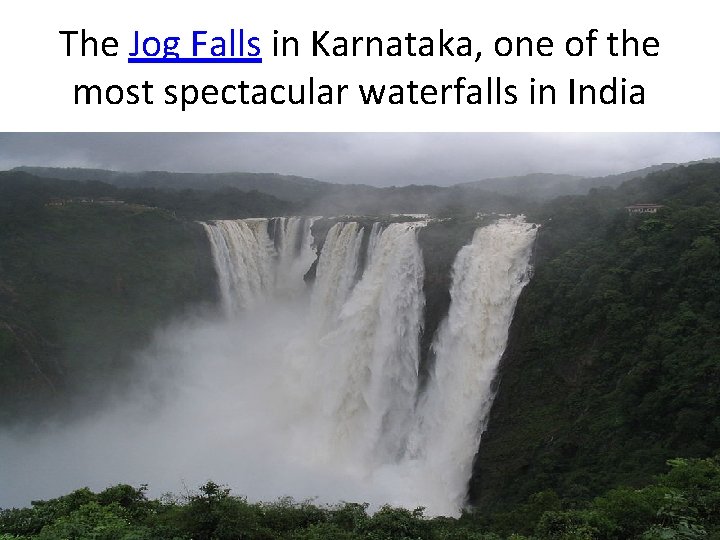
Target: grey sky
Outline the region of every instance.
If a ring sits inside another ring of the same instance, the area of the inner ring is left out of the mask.
[[[537,172],[589,175],[604,175],[632,170],[663,162],[681,162],[720,156],[720,133],[647,133],[625,134],[584,133],[576,134],[550,133],[210,133],[0,133],[0,170],[22,165],[90,167],[130,171],[157,170],[196,172],[218,172],[239,171],[293,174],[334,182],[378,185],[433,184],[444,185],[490,177],[520,175]]]

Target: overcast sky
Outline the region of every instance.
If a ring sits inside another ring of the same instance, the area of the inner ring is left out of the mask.
[[[160,170],[187,172],[218,172],[241,171],[292,174],[335,182],[379,185],[430,184],[445,185],[491,177],[521,175],[536,172],[558,173],[591,176],[619,173],[665,162],[682,162],[720,156],[720,133],[561,134],[555,133],[271,133],[58,133],[36,133],[18,134],[0,133],[0,170],[22,165],[104,168],[127,171]]]

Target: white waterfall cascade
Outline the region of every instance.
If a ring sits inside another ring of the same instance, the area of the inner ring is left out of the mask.
[[[266,218],[236,220],[220,220],[208,223],[202,223],[210,242],[219,284],[221,301],[228,317],[251,308],[276,293],[293,294],[305,289],[303,277],[316,257],[316,253],[312,246],[311,226],[316,218]],[[272,229],[272,238],[269,229]]]
[[[264,423],[287,432],[288,452],[304,463],[333,470],[367,486],[369,493],[381,492],[384,502],[409,506],[426,506],[429,513],[455,515],[463,505],[474,456],[494,397],[492,383],[507,341],[509,327],[519,294],[530,278],[530,256],[537,229],[521,217],[505,218],[476,230],[472,242],[459,251],[453,264],[450,308],[433,341],[434,361],[426,388],[418,395],[419,340],[422,331],[424,266],[417,235],[424,222],[362,225],[354,222],[337,223],[329,229],[316,268],[316,275],[303,319],[284,329],[273,319],[274,350],[280,358],[272,395],[263,410],[277,416]],[[205,225],[211,243],[223,298],[229,313],[252,307],[263,295],[285,294],[304,286],[303,276],[313,261],[311,222],[295,217],[276,221],[260,220],[220,221]]]
[[[436,358],[429,383],[418,404],[415,429],[411,437],[410,455],[421,463],[426,474],[433,477],[428,479],[444,496],[447,510],[463,506],[474,455],[485,427],[494,396],[492,383],[507,342],[509,328],[518,296],[531,277],[529,262],[537,228],[518,217],[498,221],[475,232],[472,243],[461,249],[454,262],[449,313],[437,332],[433,345]]]
[[[322,404],[322,416],[328,420],[329,436],[327,443],[337,454],[370,467],[398,460],[404,452],[408,429],[411,424],[418,383],[419,344],[424,304],[423,284],[424,272],[422,256],[417,240],[417,223],[393,223],[382,229],[377,222],[369,232],[365,271],[348,296],[347,284],[354,265],[343,260],[347,257],[356,260],[354,253],[349,256],[340,249],[322,250],[313,300],[316,310],[323,302],[323,308],[331,312],[341,306],[331,330],[318,340],[317,365],[323,375],[324,390],[318,395]],[[336,282],[337,272],[319,272],[324,268],[349,270],[340,281],[341,286],[335,288],[325,280]]]

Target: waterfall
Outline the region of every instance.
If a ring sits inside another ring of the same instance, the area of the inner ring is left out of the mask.
[[[203,224],[210,241],[215,267],[218,277],[221,301],[228,316],[252,307],[259,301],[264,298],[273,287],[272,278],[272,244],[267,232],[267,220],[226,220]]]
[[[349,451],[354,458],[372,465],[395,461],[402,456],[413,411],[418,379],[419,340],[424,302],[423,286],[424,270],[415,224],[394,223],[381,231],[377,222],[369,232],[367,264],[361,278],[348,294],[346,289],[356,258],[357,238],[353,236],[353,247],[346,252],[337,248],[333,238],[332,249],[323,250],[320,261],[324,268],[342,268],[344,272],[328,273],[331,277],[342,273],[346,279],[339,279],[338,297],[332,297],[329,305],[334,309],[346,297],[328,333],[320,338],[318,354],[321,370],[332,384],[327,386],[322,399],[324,408],[322,412],[329,421],[332,437],[330,443],[339,452]],[[318,273],[317,292],[324,298],[328,289],[323,281],[325,275]]]
[[[423,326],[424,294],[424,265],[417,234],[425,222],[362,225],[356,222],[338,222],[328,230],[317,262],[316,276],[309,295],[295,306],[302,315],[287,327],[271,314],[272,357],[277,359],[277,378],[263,414],[277,415],[262,422],[287,433],[287,451],[304,463],[355,476],[358,482],[381,487],[394,504],[427,506],[431,513],[456,514],[463,505],[472,464],[494,398],[492,383],[505,348],[515,305],[530,276],[530,256],[537,228],[519,218],[505,218],[476,230],[471,243],[459,250],[452,268],[451,300],[447,316],[437,330],[432,346],[434,361],[427,386],[420,392],[418,381],[419,345]],[[223,301],[229,313],[253,307],[262,297],[285,297],[305,288],[303,277],[315,258],[310,220],[299,218],[274,218],[270,220],[219,221],[204,225],[211,243]]]
[[[270,297],[278,293],[287,295],[297,293],[305,288],[303,277],[311,265],[316,255],[312,245],[311,227],[316,218],[286,218],[230,220],[220,220],[202,224],[209,239],[217,275],[221,301],[227,315],[234,315],[251,308]]]
[[[435,475],[436,488],[445,494],[452,509],[463,505],[474,456],[480,442],[494,396],[492,383],[507,341],[508,331],[519,294],[530,278],[529,260],[537,229],[520,218],[498,220],[495,224],[477,229],[471,244],[462,248],[457,256],[452,269],[451,303],[447,317],[442,323],[432,344],[436,359],[428,386],[418,405],[411,449],[412,458],[421,461],[427,474]]]

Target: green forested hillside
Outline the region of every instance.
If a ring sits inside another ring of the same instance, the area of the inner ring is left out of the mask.
[[[147,171],[133,173],[99,169],[44,167],[17,167],[14,171],[26,172],[39,177],[55,179],[79,181],[97,181],[113,185],[120,188],[167,190],[171,191],[182,190],[216,190],[226,188],[231,188],[246,192],[257,191],[280,199],[297,203],[311,199],[332,188],[333,184],[318,181],[313,179],[296,176],[267,173],[180,173],[160,171]]]
[[[457,185],[468,190],[481,189],[499,194],[511,195],[523,198],[527,200],[546,201],[559,196],[570,195],[586,195],[591,189],[605,188],[610,187],[615,188],[627,181],[639,178],[643,178],[653,173],[664,171],[684,165],[692,165],[700,163],[719,163],[720,158],[709,158],[704,160],[682,164],[674,163],[664,163],[647,167],[642,169],[599,177],[586,177],[557,174],[538,173],[521,176],[490,178]]]
[[[283,214],[289,211],[291,203],[257,191],[244,191],[228,186],[222,186],[212,189],[178,189],[172,190],[152,188],[122,188],[97,180],[62,180],[38,177],[22,172],[0,172],[0,210],[11,215],[13,210],[22,207],[42,207],[53,198],[68,199],[79,198],[92,199],[102,197],[117,199],[127,203],[160,208],[173,213],[182,218],[199,220],[252,217]],[[79,178],[86,176],[80,173]]]
[[[137,205],[70,204],[56,207],[45,205],[54,188],[35,183],[32,178],[0,177],[0,371],[0,424],[25,418],[34,408],[47,412],[50,406],[69,410],[71,397],[82,387],[85,398],[94,393],[101,395],[127,368],[134,352],[146,344],[155,328],[188,307],[213,300],[215,288],[212,264],[202,228],[193,222],[181,220],[168,211]],[[85,186],[78,184],[85,196],[103,192],[103,185]]]
[[[535,275],[518,302],[509,345],[501,368],[498,394],[477,457],[471,487],[471,500],[482,509],[501,509],[526,500],[531,494],[550,489],[567,499],[585,500],[617,485],[641,486],[663,469],[665,461],[673,456],[698,457],[714,455],[720,448],[720,164],[707,164],[673,169],[626,183],[616,190],[595,190],[588,196],[555,199],[531,217],[544,224],[537,243]],[[653,202],[667,206],[655,215],[629,216],[622,206],[637,202]]]
[[[7,183],[9,178],[23,178],[46,194],[61,192],[82,195],[112,195],[137,203],[165,208],[192,219],[224,219],[280,215],[291,213],[332,216],[345,214],[378,215],[393,213],[432,213],[444,215],[463,213],[474,215],[477,211],[518,212],[527,208],[527,199],[476,187],[419,185],[380,188],[362,184],[354,185],[328,183],[300,177],[265,173],[219,173],[211,174],[156,171],[133,173],[93,169],[38,167],[19,167],[3,174]]]

